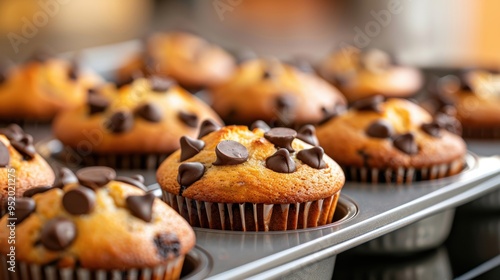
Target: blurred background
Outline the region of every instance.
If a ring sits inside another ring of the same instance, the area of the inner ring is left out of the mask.
[[[318,60],[332,50],[346,43],[362,48],[371,47],[380,47],[390,52],[402,63],[427,67],[468,66],[475,65],[491,67],[500,64],[500,39],[498,35],[500,2],[496,0],[302,0],[113,0],[0,0],[0,40],[2,53],[14,60],[21,60],[41,46],[49,47],[58,52],[80,49],[144,37],[153,31],[182,30],[192,31],[231,50],[250,49],[262,55],[276,55],[282,57],[301,55]]]

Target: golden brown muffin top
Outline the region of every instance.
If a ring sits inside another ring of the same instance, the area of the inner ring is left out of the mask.
[[[112,153],[123,153],[128,154],[141,153],[168,153],[176,150],[179,146],[178,139],[183,135],[196,136],[198,132],[198,127],[202,120],[209,118],[221,123],[217,115],[212,111],[210,107],[177,85],[172,80],[155,77],[148,79],[137,79],[131,84],[116,90],[114,85],[108,85],[90,93],[87,104],[75,110],[62,113],[54,121],[53,127],[55,136],[66,145],[77,148],[83,139],[92,144],[92,152],[101,154]]]
[[[419,71],[410,67],[404,67],[395,65],[390,56],[386,53],[377,49],[372,49],[364,51],[351,46],[347,46],[335,52],[324,61],[320,66],[320,73],[323,77],[337,86],[351,103],[354,101],[378,94],[388,97],[406,97],[415,93],[421,86],[423,81]]]
[[[10,191],[14,192],[15,196],[21,196],[27,190],[34,187],[50,185],[54,183],[54,173],[48,164],[36,151],[33,145],[33,139],[30,135],[25,133],[19,126],[13,124],[5,128],[0,128],[0,201],[11,195]]]
[[[171,77],[187,88],[195,88],[210,87],[221,83],[225,81],[231,76],[235,69],[236,64],[235,60],[231,55],[221,48],[208,42],[202,38],[188,33],[180,32],[172,32],[168,33],[157,33],[148,38],[146,45],[146,55],[138,55],[134,57],[121,68],[118,73],[119,79],[126,80],[138,71],[147,74],[157,74]]]
[[[222,128],[214,127],[206,131],[207,135],[199,139],[185,138],[181,139],[182,148],[174,153],[161,164],[157,173],[157,179],[164,191],[200,201],[226,203],[255,203],[276,204],[299,203],[321,199],[329,197],[340,191],[345,179],[342,170],[333,160],[324,154],[322,148],[310,145],[297,138],[297,134],[294,130],[286,128],[276,128],[266,131],[260,128],[256,128],[251,131],[245,126],[228,126]],[[314,143],[314,128],[310,126],[301,130],[299,137]]]
[[[85,101],[87,89],[101,82],[100,78],[93,74],[84,72],[80,70],[78,65],[56,58],[46,58],[42,60],[30,61],[17,67],[10,68],[3,73],[3,82],[0,81],[0,118],[11,118],[34,119],[43,121],[52,119],[56,114],[63,110],[75,108],[83,104]]]
[[[142,176],[126,177],[117,177],[113,169],[102,167],[80,169],[75,175],[68,170],[64,170],[60,179],[60,187],[44,188],[32,190],[16,200],[15,211],[11,216],[11,209],[0,221],[0,253],[8,254],[11,246],[8,242],[10,231],[7,226],[11,223],[7,218],[16,217],[16,259],[31,264],[55,264],[60,267],[80,267],[88,269],[121,270],[152,267],[165,264],[178,256],[187,254],[195,244],[194,232],[183,218],[172,209],[152,194],[146,194]]]
[[[380,96],[369,98],[355,102],[350,110],[322,125],[317,128],[317,135],[320,143],[324,148],[326,153],[336,160],[340,165],[377,168],[386,168],[411,167],[420,168],[447,163],[463,158],[466,152],[465,142],[458,136],[446,130],[445,128],[456,129],[453,122],[445,117],[433,120],[432,116],[419,106],[409,101],[402,99],[390,99],[386,101]]]
[[[286,126],[296,124],[317,123],[337,111],[338,107],[343,107],[346,103],[344,98],[335,88],[319,77],[313,74],[303,72],[296,68],[278,61],[269,59],[257,59],[244,62],[238,69],[234,76],[226,83],[211,90],[212,106],[226,121],[239,124],[249,124],[257,120],[262,120],[269,123],[276,123]]]

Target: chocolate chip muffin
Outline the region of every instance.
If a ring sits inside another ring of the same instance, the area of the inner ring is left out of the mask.
[[[235,68],[235,59],[228,53],[218,46],[214,45],[199,37],[188,33],[178,32],[173,32],[169,33],[161,33],[155,34],[148,39],[143,54],[139,54],[127,61],[118,71],[117,75],[118,81],[122,84],[132,80],[135,75],[143,75],[147,76],[151,74],[170,77],[176,80],[185,88],[192,90],[215,86],[227,80],[232,74]]]
[[[4,265],[2,273],[13,279],[140,279],[179,279],[185,255],[192,249],[195,243],[195,236],[193,231],[183,218],[152,194],[143,191],[144,186],[136,178],[118,177],[113,169],[102,167],[92,167],[79,170],[76,174],[66,174],[65,182],[62,186],[42,189],[35,193],[26,194],[16,201],[15,209],[0,220],[0,257],[5,265],[9,259],[9,253],[15,248],[15,273],[8,271]],[[10,231],[15,226],[15,244],[9,241]],[[17,218],[12,221],[7,218]]]
[[[349,111],[344,114],[333,119],[317,128],[317,136],[326,153],[339,163],[344,169],[348,180],[368,182],[385,182],[408,183],[417,180],[427,180],[440,178],[456,174],[463,170],[466,151],[466,146],[461,137],[447,130],[457,131],[453,124],[445,119],[433,119],[429,113],[417,105],[409,101],[401,99],[389,99],[385,101],[380,95],[355,102]]]
[[[119,168],[136,168],[149,169],[156,168],[166,156],[179,148],[179,138],[184,135],[197,137],[199,124],[206,119],[213,119],[217,123],[221,123],[218,116],[207,105],[178,86],[172,80],[153,77],[149,79],[138,79],[131,84],[123,87],[118,90],[112,85],[97,89],[89,94],[87,104],[75,110],[62,113],[54,120],[53,129],[56,137],[82,159],[82,163],[86,165],[99,164]]]
[[[83,72],[76,63],[70,62],[52,57],[41,56],[30,60],[21,65],[9,67],[0,70],[0,121],[7,122],[15,122],[21,124],[28,122],[47,122],[53,119],[55,115],[62,111],[75,108],[85,103],[88,88],[101,82],[100,78],[93,74]]]
[[[349,46],[335,52],[324,61],[319,67],[319,71],[322,76],[340,89],[350,103],[351,102],[375,95],[382,95],[386,97],[408,97],[414,94],[421,88],[423,81],[421,73],[416,69],[409,67],[397,66],[389,55],[381,50],[373,49],[364,52],[354,47]]]
[[[25,133],[19,126],[13,124],[5,128],[0,128],[0,206],[15,199],[15,197],[21,197],[24,192],[34,187],[43,186],[47,186],[53,184],[55,176],[53,171],[48,164],[36,151],[33,145],[33,139],[30,135]],[[3,207],[0,213],[3,213]]]
[[[275,126],[286,126],[290,127],[304,124],[317,123],[341,111],[346,102],[339,92],[322,79],[311,73],[304,72],[295,67],[272,60],[257,59],[244,62],[230,81],[211,90],[212,106],[217,113],[228,123],[249,125],[256,120],[262,120]]]
[[[191,225],[206,228],[239,231],[265,231],[290,230],[320,226],[331,222],[344,180],[344,175],[338,165],[332,159],[325,155],[321,147],[311,145],[299,139],[296,131],[288,128],[275,128],[265,131],[260,128],[250,130],[245,126],[229,126],[221,128],[213,126],[204,130],[202,137],[198,139],[187,137],[181,138],[181,149],[165,160],[157,171],[157,179],[163,191],[165,201],[184,216]],[[310,140],[316,138],[304,129],[302,137]]]

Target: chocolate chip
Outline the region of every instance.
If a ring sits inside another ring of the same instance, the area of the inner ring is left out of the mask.
[[[89,167],[81,169],[77,171],[76,175],[81,185],[94,189],[97,189],[104,186],[116,178],[116,173],[114,169],[107,167],[97,166],[99,167]]]
[[[180,111],[178,115],[179,119],[187,125],[187,126],[195,128],[198,124],[198,116],[195,114],[184,112]]]
[[[94,208],[96,201],[96,197],[95,193],[91,189],[84,187],[78,187],[73,189],[72,189],[65,193],[62,200],[62,204],[67,212],[73,215],[80,215],[89,214]]]
[[[43,193],[52,189],[54,188],[50,186],[38,186],[40,187],[35,187],[27,190],[23,193],[23,197],[32,197],[37,194]]]
[[[295,107],[296,103],[296,101],[294,97],[290,95],[281,95],[276,98],[276,105],[279,111],[282,111],[289,110]]]
[[[152,207],[155,200],[155,195],[151,193],[147,193],[149,194],[134,196],[128,196],[126,199],[126,204],[132,215],[149,223],[152,219]]]
[[[345,106],[341,104],[337,104],[334,108],[330,110],[330,109],[323,107],[321,109],[323,113],[323,118],[318,124],[320,125],[325,123],[343,113],[346,111],[346,107]]]
[[[275,153],[273,155],[266,159],[266,167],[276,172],[281,173],[293,173],[296,169],[295,163],[291,157],[290,158],[290,154],[287,149],[281,148]]]
[[[138,181],[143,184],[145,183],[145,179],[144,176],[143,176],[139,174],[135,174],[137,175],[133,175],[129,177],[137,181]]]
[[[393,135],[394,131],[392,125],[388,121],[384,120],[376,120],[370,124],[366,130],[366,134],[371,137],[378,138],[383,138],[381,139],[389,138]]]
[[[105,97],[101,95],[96,93],[91,93],[93,94],[88,94],[87,104],[89,107],[90,112],[88,113],[91,115],[98,113],[104,112],[109,106],[110,105],[110,101]]]
[[[135,112],[137,115],[148,121],[156,123],[161,121],[163,115],[160,107],[152,103],[147,103],[137,107],[137,108]]]
[[[266,132],[270,130],[271,129],[269,125],[263,121],[262,120],[258,120],[251,124],[250,129],[253,130],[257,128],[261,129]]]
[[[198,139],[199,139],[211,133],[212,132],[217,131],[222,127],[214,121],[210,119],[207,119],[203,121],[200,127],[200,132],[199,130]]]
[[[384,97],[380,95],[376,95],[371,97],[359,100],[352,103],[351,107],[359,111],[370,111],[381,112],[380,104],[384,102]]]
[[[78,183],[79,180],[78,179],[76,176],[70,169],[64,167],[59,170],[59,174],[58,181],[55,185],[56,187],[61,188],[69,184]]]
[[[460,122],[454,117],[443,113],[437,113],[435,117],[435,122],[442,128],[443,128],[448,131],[457,135],[461,135],[462,133],[462,126]]]
[[[171,258],[169,257],[174,256],[176,257],[180,255],[181,250],[181,246],[180,242],[176,236],[172,233],[161,233],[156,236],[153,241],[157,249],[158,254],[161,258],[166,259]]]
[[[187,136],[183,136],[180,140],[181,150],[180,161],[184,161],[194,156],[200,152],[205,146],[205,142],[201,140],[194,139]]]
[[[178,169],[178,173],[177,180],[178,182],[181,186],[181,192],[184,188],[188,187],[198,180],[204,175],[205,169],[204,165],[198,162],[187,162],[181,164]]]
[[[146,186],[144,184],[144,177],[143,177],[140,175],[136,175],[132,177],[119,176],[114,179],[116,181],[122,182],[136,187],[142,190],[147,192],[148,190]],[[141,176],[142,178],[137,177],[137,176]],[[139,179],[141,180],[136,180]]]
[[[15,223],[18,224],[22,222],[25,219],[32,213],[35,211],[36,206],[34,200],[30,198],[22,197],[24,198],[16,198],[15,200],[15,204],[14,217],[18,220],[15,220]]]
[[[43,246],[49,250],[54,251],[60,251],[65,249],[71,245],[76,238],[77,233],[76,230],[76,225],[70,220],[66,218],[59,217],[51,220],[46,223],[43,227],[41,231],[41,242]]]
[[[36,155],[36,151],[34,146],[33,143],[33,139],[31,135],[27,134],[26,134],[19,140],[11,140],[11,144],[24,158],[29,160],[33,159]]]
[[[418,147],[415,141],[415,136],[411,133],[405,133],[407,134],[400,135],[395,137],[393,142],[395,147],[401,151],[405,153],[410,155],[417,154],[418,152]]]
[[[7,146],[4,145],[3,142],[0,142],[0,167],[5,167],[9,165],[10,161],[10,154],[8,149]]]
[[[78,66],[79,65],[73,65],[69,68],[68,73],[68,77],[71,81],[75,81],[77,80],[79,76],[80,70]]]
[[[247,148],[238,142],[230,140],[224,140],[217,145],[215,150],[217,158],[213,165],[219,166],[222,165],[235,165],[243,163],[247,161],[249,155]]]
[[[2,134],[6,136],[9,140],[13,140],[20,141],[23,137],[25,134],[25,133],[21,127],[16,124],[10,124],[9,126],[0,129],[0,134]]]
[[[324,160],[323,161],[324,152],[323,148],[319,147],[312,147],[314,148],[306,149],[302,150],[297,153],[297,158],[309,166],[316,169],[322,169],[326,168],[326,164]]]
[[[306,125],[302,127],[297,131],[297,138],[311,145],[316,146],[320,143],[319,142],[316,136],[315,126],[311,125]]]
[[[162,77],[154,76],[150,78],[151,91],[152,90],[155,92],[165,92],[169,90],[170,88],[176,84],[174,80],[168,78]]]
[[[264,136],[267,140],[275,145],[280,148],[285,148],[290,152],[294,152],[294,150],[291,145],[293,141],[297,135],[297,133],[295,130],[287,128],[277,127],[279,128],[274,128],[265,133]]]
[[[275,77],[274,73],[269,69],[264,69],[262,76],[262,79],[267,80],[265,79],[270,79]]]
[[[434,122],[430,122],[432,123],[422,124],[422,127],[421,125],[422,130],[431,136],[436,137],[436,138],[441,136],[441,127],[438,123]]]
[[[106,125],[107,129],[114,133],[121,133],[129,131],[133,126],[133,116],[130,112],[126,111],[119,111],[115,113],[114,113],[107,122]]]

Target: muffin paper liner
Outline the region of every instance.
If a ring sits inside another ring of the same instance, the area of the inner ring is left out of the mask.
[[[340,191],[330,197],[314,201],[301,203],[281,204],[232,203],[217,203],[198,201],[163,191],[163,200],[184,217],[192,226],[204,228],[234,231],[278,231],[302,229],[324,225],[332,222]]]
[[[460,173],[463,169],[465,164],[463,158],[450,163],[430,166],[422,169],[410,168],[405,168],[401,167],[396,169],[381,169],[365,167],[344,166],[342,167],[346,176],[346,180],[349,181],[379,183],[387,183],[408,184],[415,181],[432,180],[442,178]]]
[[[106,166],[117,169],[133,169],[152,170],[156,170],[160,165],[168,156],[170,154],[140,154],[100,155],[96,154],[82,155],[74,151],[77,155],[78,159],[78,166]],[[65,160],[64,155],[60,158],[65,163],[74,165],[76,161],[70,160],[67,157]]]
[[[481,139],[500,139],[500,127],[483,128],[479,127],[463,127],[463,130],[462,135],[464,138]]]
[[[61,268],[51,265],[44,265],[28,264],[24,262],[15,262],[15,272],[8,271],[7,261],[7,257],[1,254],[0,258],[2,263],[0,264],[1,270],[0,275],[0,279],[11,280],[22,280],[26,279],[39,280],[122,280],[162,280],[179,279],[181,273],[184,260],[184,256],[178,257],[165,265],[152,268],[148,268],[124,270],[90,270],[83,268]]]

